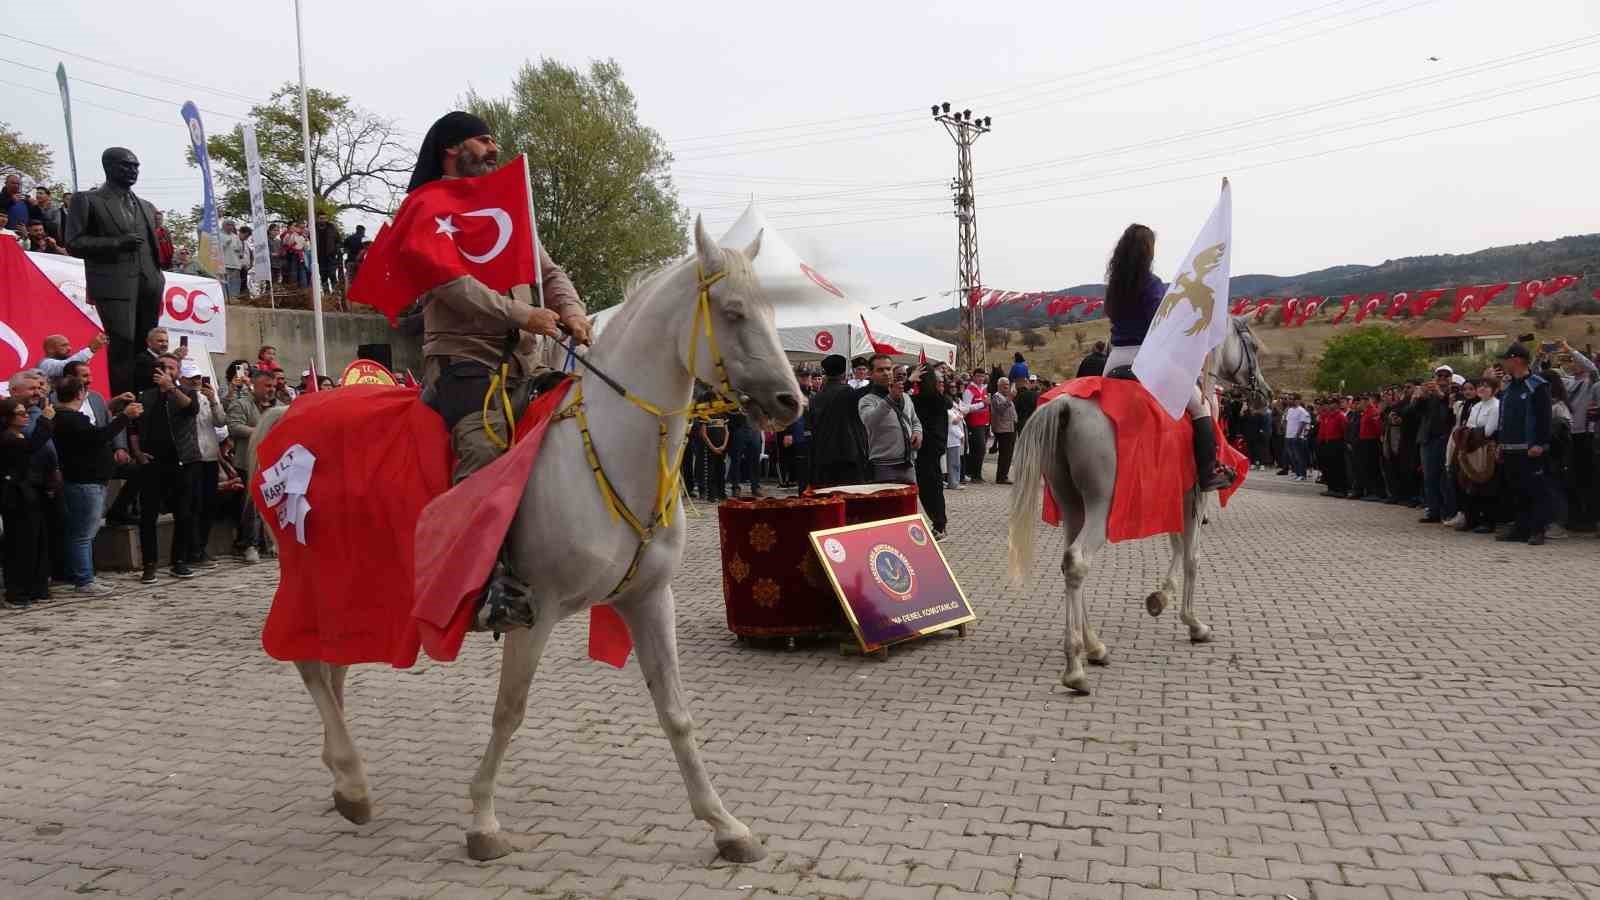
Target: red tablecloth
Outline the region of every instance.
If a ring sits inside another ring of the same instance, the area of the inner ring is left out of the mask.
[[[780,498],[725,501],[718,507],[725,605],[729,629],[740,636],[763,637],[849,632],[850,627],[808,538],[809,532],[846,525],[846,502],[838,494],[825,497]]]

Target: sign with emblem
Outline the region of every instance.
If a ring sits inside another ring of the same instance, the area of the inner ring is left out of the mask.
[[[341,375],[339,383],[344,386],[363,384],[371,384],[391,386],[398,386],[398,381],[391,371],[380,363],[372,360],[358,359],[351,363]]]
[[[916,514],[812,532],[809,536],[864,653],[875,651],[890,645],[968,623],[976,617],[922,516]]]

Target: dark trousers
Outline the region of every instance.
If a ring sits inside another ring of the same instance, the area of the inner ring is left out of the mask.
[[[1320,441],[1317,448],[1318,467],[1322,470],[1328,491],[1341,494],[1347,491],[1343,441]]]
[[[708,500],[721,500],[726,498],[725,476],[726,472],[726,455],[712,452],[708,445],[703,442],[699,444],[700,457],[697,465],[700,475],[700,493],[702,498]]]
[[[963,461],[963,473],[974,482],[982,482],[982,468],[987,452],[990,430],[989,425],[968,425],[968,451]]]
[[[192,465],[197,469],[195,476],[195,498],[193,506],[193,534],[188,561],[196,561],[208,553],[209,538],[216,515],[216,501],[220,463],[216,461],[202,461]]]
[[[947,512],[944,494],[944,479],[941,469],[942,454],[937,452],[919,452],[915,460],[916,479],[919,497],[933,529],[938,532],[945,532],[947,525]]]
[[[728,452],[730,466],[729,479],[734,490],[738,491],[742,485],[747,485],[752,493],[759,490],[759,465],[763,445],[761,432],[749,427],[735,429],[730,432]]]
[[[1513,498],[1515,516],[1514,533],[1521,535],[1530,535],[1544,531],[1549,523],[1549,488],[1544,458],[1531,458],[1526,451],[1509,451],[1503,451],[1502,462],[1506,472],[1506,480]]]
[[[3,564],[6,600],[25,601],[41,599],[47,596],[50,576],[49,543],[45,533],[45,516],[42,508],[43,494],[36,486],[18,483],[0,483],[0,515],[4,519]]]
[[[1005,482],[1009,480],[1010,471],[1016,436],[1016,432],[997,432],[995,436],[998,447],[997,482]]]
[[[111,386],[110,396],[138,389],[139,381],[135,368],[149,332],[158,324],[162,303],[162,288],[164,282],[158,281],[153,284],[141,281],[139,296],[132,298],[92,298],[108,338],[107,357]]]
[[[702,452],[701,443],[696,435],[692,432],[685,438],[686,446],[682,456],[681,471],[681,476],[685,485],[690,492],[696,492],[700,489],[699,468]]]
[[[1570,469],[1572,487],[1569,505],[1569,526],[1583,529],[1594,527],[1600,516],[1600,488],[1596,479],[1597,460],[1595,455],[1596,435],[1592,433],[1577,433],[1572,436],[1572,455]]]
[[[166,460],[156,460],[142,466],[140,481],[140,538],[143,564],[147,567],[158,565],[159,559],[157,521],[165,502],[174,518],[170,556],[173,566],[190,560],[194,536],[193,513],[198,491],[197,477],[202,467],[196,463],[187,464]]]
[[[1445,503],[1443,480],[1445,476],[1446,448],[1448,438],[1435,436],[1422,445],[1422,458],[1424,478],[1424,504],[1430,516],[1442,518],[1445,514]]]
[[[1359,440],[1356,447],[1357,468],[1360,478],[1357,489],[1362,496],[1382,497],[1385,493],[1384,482],[1380,465],[1380,442],[1377,438]]]

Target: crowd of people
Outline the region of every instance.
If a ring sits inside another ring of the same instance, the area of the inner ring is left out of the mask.
[[[808,406],[805,415],[780,432],[761,432],[742,414],[700,416],[691,422],[682,475],[692,497],[707,500],[764,496],[763,480],[774,480],[778,488],[796,490],[854,484],[916,484],[936,537],[943,537],[947,523],[943,493],[984,479],[984,463],[991,450],[998,455],[995,482],[1008,485],[1015,435],[1031,416],[1041,392],[1050,386],[1033,375],[1019,352],[1010,368],[959,372],[944,364],[897,365],[888,354],[876,354],[849,360],[839,354],[824,358],[819,369],[804,367],[795,372]]]
[[[1271,403],[1235,396],[1225,405],[1230,431],[1257,469],[1277,468],[1277,474],[1302,483],[1316,477],[1325,497],[1403,505],[1423,511],[1419,521],[1535,546],[1576,533],[1595,533],[1600,510],[1596,432],[1600,424],[1600,375],[1591,352],[1580,352],[1561,340],[1535,346],[1528,335],[1502,353],[1500,362],[1473,379],[1442,365],[1429,377],[1364,395],[1317,396],[1309,408],[1298,394]]]
[[[269,280],[287,288],[309,289],[311,280],[311,254],[315,256],[324,291],[331,291],[351,281],[370,242],[364,225],[358,225],[350,236],[342,235],[336,222],[325,213],[318,213],[314,229],[302,221],[268,224]],[[0,191],[0,234],[16,239],[29,252],[69,255],[65,233],[70,192],[57,199],[49,187],[37,184],[30,195],[23,188],[20,174],[8,174]],[[226,218],[220,225],[224,272],[221,279],[227,299],[249,298],[250,277],[257,264],[252,228]],[[160,212],[156,212],[155,231],[161,270],[200,276],[204,273],[192,247],[175,243]]]
[[[137,368],[136,389],[110,398],[97,391],[90,360],[105,347],[103,335],[75,351],[63,335],[45,338],[39,366],[14,373],[0,402],[0,518],[3,522],[5,603],[18,609],[52,598],[52,581],[80,596],[103,596],[115,590],[95,575],[93,546],[103,525],[137,526],[139,533],[143,584],[159,581],[158,525],[163,512],[172,515],[167,573],[179,579],[219,565],[208,552],[213,529],[221,522],[232,528],[234,554],[242,563],[254,563],[274,552],[253,505],[245,501],[243,476],[247,450],[263,413],[308,391],[334,388],[333,380],[304,373],[298,387],[291,387],[272,346],[262,346],[255,361],[237,360],[228,366],[222,385],[216,385],[183,345],[172,347],[166,330],[151,330]]]

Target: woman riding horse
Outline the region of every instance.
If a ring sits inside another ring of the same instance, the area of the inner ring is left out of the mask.
[[[1133,379],[1132,366],[1168,286],[1152,273],[1155,235],[1150,228],[1136,223],[1127,227],[1114,249],[1106,270],[1105,315],[1111,322],[1111,352],[1105,364],[1106,377]],[[1187,412],[1193,423],[1193,445],[1198,483],[1201,491],[1215,491],[1232,484],[1232,472],[1218,467],[1218,448],[1210,409],[1197,385],[1187,405]]]

